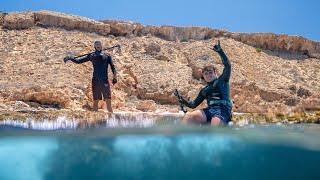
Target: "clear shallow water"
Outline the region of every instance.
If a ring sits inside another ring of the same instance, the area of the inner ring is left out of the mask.
[[[141,179],[281,179],[320,179],[319,165],[320,161],[320,125],[296,125],[282,126],[272,125],[217,128],[209,127],[169,125],[162,125],[144,128],[95,128],[72,130],[42,131],[14,128],[6,126],[0,127],[0,179]]]

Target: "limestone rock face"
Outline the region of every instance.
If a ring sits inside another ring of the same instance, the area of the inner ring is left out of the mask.
[[[54,27],[58,27],[63,28],[69,30],[79,30],[87,32],[94,32],[103,35],[108,35],[110,32],[110,26],[101,22],[96,21],[91,19],[82,17],[69,15],[61,13],[59,13],[48,11],[39,11],[34,13],[35,19],[38,25],[45,26]]]
[[[27,12],[23,13],[11,13],[4,16],[4,13],[0,19],[3,23],[4,28],[11,29],[26,29],[31,27],[34,26],[34,14],[31,12]]]
[[[6,14],[1,12],[0,19],[0,24],[9,29],[24,29],[29,28],[35,25],[47,27],[57,27],[69,30],[78,30],[86,32],[94,32],[101,35],[108,36],[106,35],[123,36],[141,36],[150,35],[171,41],[177,41],[185,42],[193,40],[203,40],[220,37],[231,38],[237,41],[259,48],[266,50],[277,51],[291,53],[295,53],[301,56],[300,59],[306,59],[307,57],[320,58],[320,42],[313,41],[297,36],[279,35],[271,33],[232,33],[227,31],[207,28],[208,27],[186,27],[164,26],[157,27],[155,26],[144,26],[138,23],[111,20],[107,20],[100,22],[87,18],[49,11],[44,10],[42,11],[32,12],[14,13]]]
[[[117,36],[127,36],[135,34],[137,34],[140,29],[143,28],[143,25],[139,24],[140,23],[126,22],[111,20],[105,20],[101,22],[109,25],[110,27],[110,34]]]
[[[4,22],[4,18],[7,14],[8,13],[0,12],[0,26],[2,26]]]
[[[258,47],[269,50],[274,50],[292,52],[292,53],[297,52],[301,54],[310,56],[311,57],[320,58],[320,42],[317,42],[311,41],[299,36],[278,35],[271,33],[234,33],[231,37],[238,41],[242,42],[255,47]]]
[[[144,111],[164,110],[175,111],[179,108],[176,97],[172,94],[177,88],[185,98],[194,99],[205,84],[201,79],[200,69],[207,64],[213,64],[220,75],[224,71],[220,56],[209,48],[220,39],[222,47],[231,61],[232,69],[230,83],[232,99],[234,103],[234,111],[245,112],[280,112],[303,111],[307,109],[320,109],[320,85],[320,70],[319,58],[310,58],[310,52],[318,52],[316,43],[302,38],[295,38],[288,36],[253,34],[239,34],[205,28],[178,28],[170,26],[157,27],[128,22],[107,21],[103,23],[80,17],[45,11],[40,11],[29,14],[18,13],[18,18],[34,19],[32,28],[22,29],[14,25],[0,29],[0,42],[7,45],[0,47],[0,109],[6,109],[25,105],[19,102],[24,102],[32,108],[36,106],[75,109],[89,109],[92,104],[92,94],[91,89],[92,63],[77,64],[70,62],[64,63],[63,58],[69,53],[78,55],[93,51],[93,42],[99,38],[106,47],[121,43],[122,51],[107,51],[113,58],[118,74],[118,83],[112,86],[112,104],[115,110]],[[15,14],[4,15],[4,20],[15,19]],[[260,46],[270,50],[257,51]],[[109,80],[113,76],[109,70]],[[199,108],[206,106],[205,101]],[[283,49],[289,52],[278,52]]]
[[[177,41],[175,40],[183,41],[187,41],[191,39],[198,40],[202,40],[211,38],[209,36],[210,29],[209,28],[193,27],[182,27],[166,26],[162,26],[158,28],[157,29],[153,34],[154,35],[161,38],[172,41]]]

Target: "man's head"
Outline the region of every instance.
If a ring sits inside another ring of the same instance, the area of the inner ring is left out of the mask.
[[[210,65],[207,65],[209,66],[205,66],[202,70],[202,74],[203,78],[206,82],[212,82],[215,78],[216,80],[217,76],[216,71],[214,66]]]
[[[94,47],[96,51],[102,51],[102,45],[101,41],[98,41],[98,40],[94,42]]]

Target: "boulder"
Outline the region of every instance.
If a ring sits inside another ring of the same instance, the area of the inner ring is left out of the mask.
[[[154,56],[158,54],[161,50],[161,46],[158,44],[154,42],[153,42],[149,44],[145,47],[146,54]]]
[[[308,97],[312,95],[312,94],[309,90],[302,87],[300,87],[297,92],[297,96],[302,97]]]
[[[145,101],[140,101],[136,106],[137,109],[143,111],[155,111],[156,109],[156,103],[152,100],[143,100]]]

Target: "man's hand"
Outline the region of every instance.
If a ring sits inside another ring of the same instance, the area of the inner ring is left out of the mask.
[[[63,60],[65,64],[68,60],[70,60],[68,56],[66,56]]]
[[[112,81],[112,83],[113,85],[117,83],[117,78],[115,76]]]
[[[220,45],[220,40],[218,40],[217,45],[216,43],[213,47],[213,50],[217,52],[221,52],[222,50],[221,46]]]
[[[67,55],[64,59],[65,64],[67,61],[75,59],[74,55]]]

